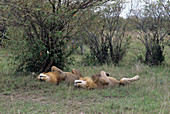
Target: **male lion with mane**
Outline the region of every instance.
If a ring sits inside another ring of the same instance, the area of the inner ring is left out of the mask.
[[[74,81],[81,78],[82,77],[84,76],[80,73],[80,71],[76,69],[72,69],[72,72],[65,72],[58,68],[54,66],[51,67],[51,72],[46,73],[42,73],[37,76],[37,79],[41,81],[45,81],[48,82],[58,84],[63,81],[67,82],[68,83],[74,83]]]
[[[80,78],[79,80],[75,80],[75,82],[74,86],[77,87],[83,88],[86,89],[94,89],[98,88],[111,87],[115,87],[121,85],[125,85],[130,84],[130,83],[139,79],[139,76],[137,75],[132,78],[123,78],[119,81],[112,77],[107,77],[110,75],[104,71],[99,72],[101,73],[91,76],[93,77],[88,77]]]

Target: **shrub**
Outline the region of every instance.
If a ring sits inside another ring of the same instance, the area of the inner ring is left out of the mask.
[[[146,57],[145,62],[146,64],[153,65],[157,65],[161,64],[164,60],[164,56],[163,53],[164,47],[157,43],[153,42],[152,41],[152,45],[150,42],[149,47],[149,49],[148,47],[145,55],[146,55],[145,59]]]
[[[102,3],[103,1],[97,1],[93,0],[87,1],[79,1],[71,2],[67,0],[63,2],[61,0],[57,1],[53,0],[45,1],[33,0],[28,0],[18,1],[12,0],[7,2],[2,0],[0,3],[1,6],[6,6],[5,8],[9,14],[8,22],[9,26],[15,27],[20,31],[22,31],[20,35],[18,35],[18,39],[11,36],[12,41],[16,44],[13,48],[14,48],[12,52],[15,56],[16,60],[18,60],[20,64],[18,70],[24,69],[27,71],[41,72],[45,72],[49,71],[51,66],[56,66],[62,69],[66,68],[72,61],[74,59],[70,59],[70,55],[71,55],[75,48],[73,48],[69,45],[72,40],[72,37],[78,33],[79,27],[87,21],[86,19],[80,23],[80,20],[86,11],[97,3],[99,2]],[[21,52],[18,51],[23,51]]]
[[[49,14],[43,11],[35,11],[36,15],[34,15],[36,20],[31,20],[31,19],[28,21],[29,25],[24,28],[17,30],[23,30],[22,34],[23,38],[20,39],[21,41],[16,40],[15,50],[13,54],[15,54],[15,58],[20,61],[20,64],[17,70],[21,70],[25,69],[27,71],[41,72],[45,71],[45,72],[49,70],[52,65],[54,65],[62,69],[66,68],[69,62],[70,64],[69,57],[74,50],[74,48],[73,48],[68,45],[70,36],[64,35],[62,29],[61,30],[62,25],[58,24],[60,20],[60,18],[54,13]],[[16,50],[22,50],[22,53],[17,53],[16,55]],[[14,39],[10,41],[15,43]],[[35,17],[39,14],[38,18]]]
[[[83,57],[81,63],[82,61],[83,65],[88,66],[92,66],[100,64],[100,63],[96,57],[93,53],[94,52],[87,52],[89,53],[85,53]]]
[[[86,43],[90,49],[91,55],[95,56],[99,64],[106,64],[104,63],[110,64],[108,63],[118,64],[122,59],[126,53],[130,43],[130,38],[129,36],[125,36],[125,30],[127,23],[122,24],[124,23],[122,22],[125,20],[121,19],[120,14],[122,7],[122,1],[118,1],[110,5],[104,10],[98,14],[95,14],[98,16],[92,16],[97,18],[93,21],[95,22],[90,26],[90,25],[85,28],[84,27],[84,32],[82,32],[82,35],[83,39]],[[97,25],[96,23],[97,20]]]
[[[168,13],[169,9],[169,5],[168,1],[158,1],[150,3],[146,2],[145,6],[143,10],[140,10],[134,11],[134,15],[135,19],[132,20],[132,24],[134,24],[135,28],[139,29],[136,31],[139,35],[138,34],[138,39],[142,42],[145,47],[146,52],[145,53],[145,58],[144,62],[149,65],[157,65],[161,64],[164,60],[164,48],[167,44],[168,46],[168,40],[169,36],[167,35],[169,32],[169,23],[166,22],[169,22],[169,15]]]

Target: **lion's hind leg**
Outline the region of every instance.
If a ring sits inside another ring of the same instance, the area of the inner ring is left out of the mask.
[[[137,75],[131,78],[122,78],[120,81],[120,85],[127,85],[134,81],[139,80],[139,75]]]
[[[83,78],[83,76],[79,70],[73,68],[72,71],[72,73],[76,75],[77,76],[79,77],[77,78]]]

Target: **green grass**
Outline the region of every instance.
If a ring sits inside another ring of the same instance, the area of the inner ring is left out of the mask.
[[[170,61],[169,57],[170,51],[169,47],[167,47],[166,63],[161,66],[150,67],[137,62],[137,58],[135,53],[139,53],[137,51],[133,51],[135,47],[138,48],[136,44],[132,44],[131,48],[126,56],[121,63],[117,66],[110,65],[96,66],[82,66],[80,62],[78,62],[74,65],[69,67],[70,69],[74,67],[80,70],[84,76],[90,76],[102,70],[110,73],[114,77],[118,79],[125,77],[131,77],[137,74],[140,75],[140,80],[137,81],[128,86],[123,87],[102,89],[91,90],[77,89],[72,86],[74,85],[66,85],[64,82],[59,85],[36,81],[36,76],[31,73],[26,75],[21,73],[17,75],[12,73],[15,68],[16,67],[9,63],[14,59],[8,57],[7,51],[1,49],[0,54],[0,113],[4,114],[19,113],[26,113],[30,114],[34,113],[57,113],[55,114],[71,113],[75,114],[80,113],[82,114],[87,113],[103,113],[118,114],[122,113],[129,114],[141,114],[145,113],[152,114],[168,114],[170,111],[170,78],[169,80],[170,72]],[[81,56],[75,54],[76,60],[81,61]]]

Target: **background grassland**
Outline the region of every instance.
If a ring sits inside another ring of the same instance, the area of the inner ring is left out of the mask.
[[[143,55],[144,51],[136,42],[132,43],[129,50],[126,56],[121,63],[117,66],[110,65],[96,66],[83,66],[80,61],[82,56],[78,55],[74,55],[76,60],[75,65],[69,67],[71,68],[69,69],[76,68],[80,70],[84,76],[90,76],[102,70],[110,73],[114,78],[120,79],[123,77],[131,77],[137,74],[140,75],[140,80],[135,82],[130,85],[124,87],[101,89],[91,90],[77,89],[70,85],[63,83],[59,85],[49,84],[51,83],[40,82],[36,80],[36,76],[31,73],[25,74],[22,73],[18,74],[14,74],[13,71],[15,69],[15,65],[11,64],[10,61],[13,61],[13,58],[9,58],[9,54],[7,50],[3,49],[0,49],[0,113],[4,114],[11,113],[51,113],[61,114],[64,113],[82,113],[103,113],[118,114],[123,113],[130,114],[128,113],[141,114],[145,113],[152,114],[168,114],[170,111],[170,78],[169,80],[170,72],[170,67],[169,69],[170,61],[170,48],[166,46],[166,61],[164,65],[152,67],[147,66],[138,62],[137,63],[138,56]]]

